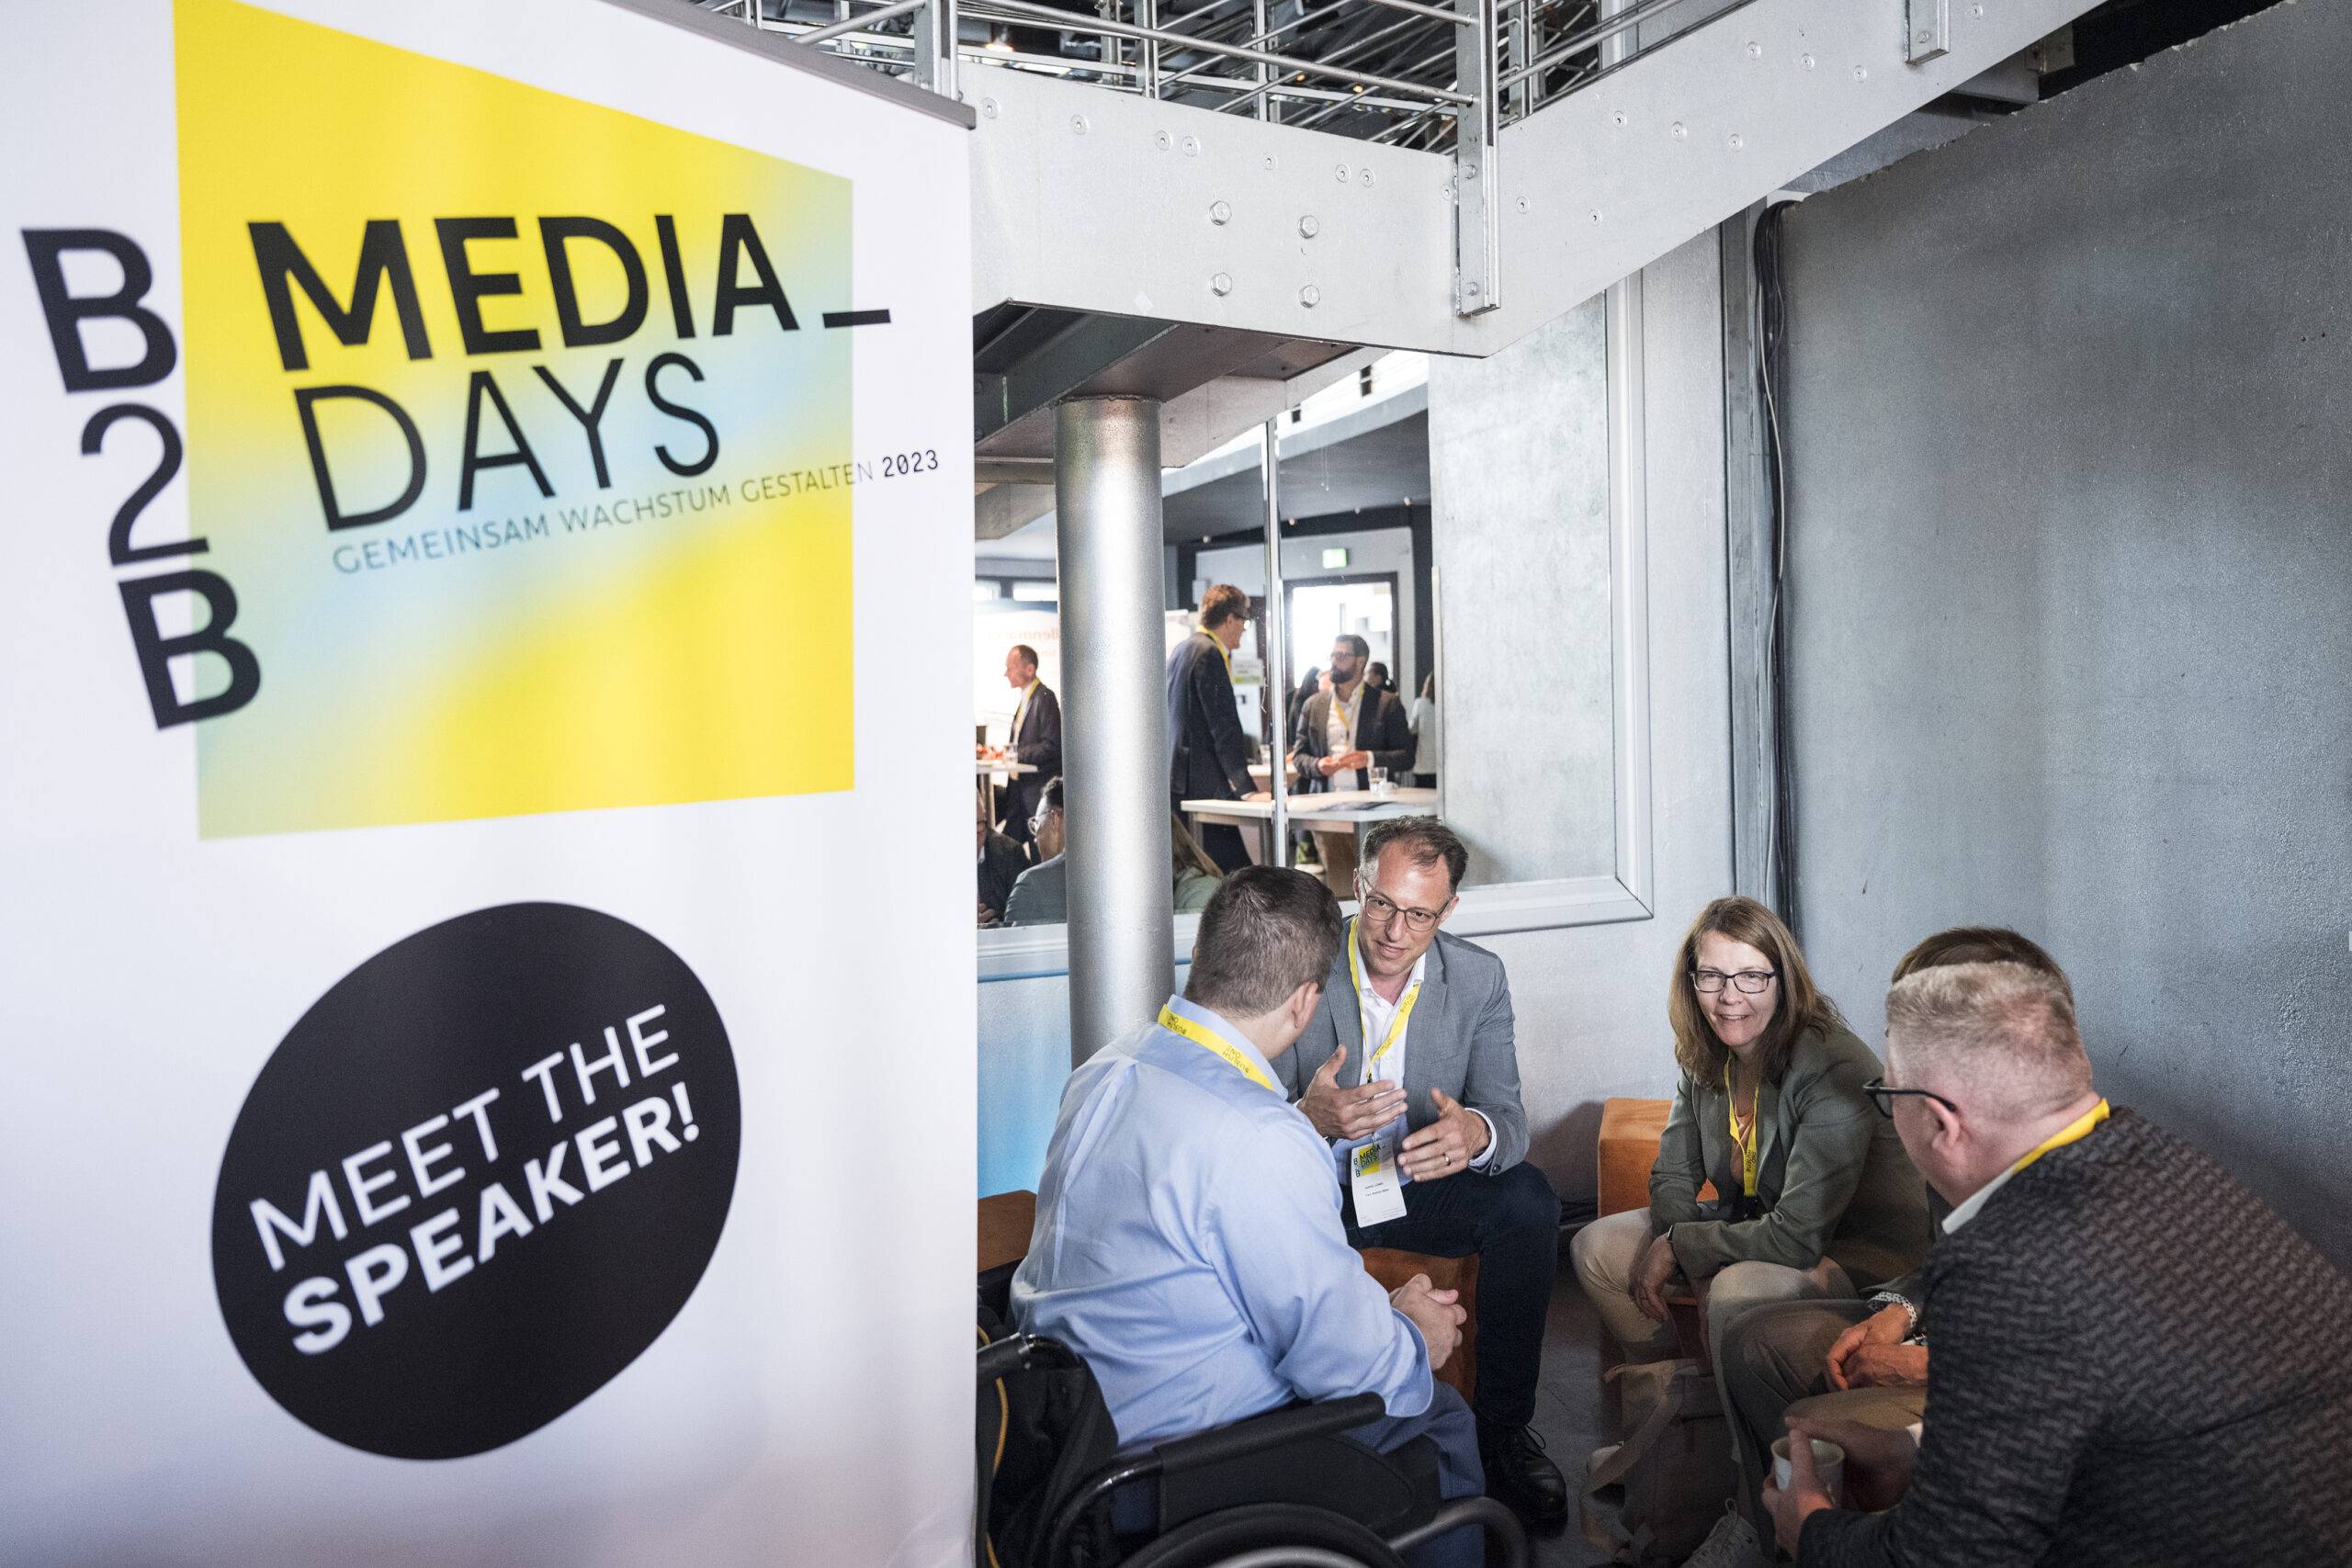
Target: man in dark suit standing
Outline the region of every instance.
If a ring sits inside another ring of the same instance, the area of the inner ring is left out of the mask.
[[[1303,794],[1369,788],[1369,768],[1384,768],[1396,780],[1412,767],[1414,741],[1406,710],[1394,694],[1373,685],[1368,677],[1369,643],[1360,636],[1343,633],[1335,638],[1330,654],[1331,686],[1307,700],[1299,717],[1292,755]],[[1352,828],[1317,833],[1327,885],[1341,898],[1353,897],[1356,852]]]
[[[1248,770],[1250,746],[1239,720],[1231,675],[1231,651],[1238,646],[1249,621],[1249,595],[1237,586],[1213,585],[1202,600],[1199,631],[1178,646],[1168,660],[1166,686],[1171,750],[1170,774],[1172,799],[1265,799],[1268,792],[1257,791]],[[1229,825],[1204,825],[1198,834],[1202,848],[1227,874],[1250,863],[1239,829]]]
[[[1982,962],[1923,969],[1896,983],[1887,997],[1886,1081],[1867,1086],[1927,1180],[1954,1205],[1922,1274],[1935,1306],[1926,1418],[1905,1433],[1796,1420],[1791,1430],[1845,1445],[1849,1483],[1867,1514],[1840,1510],[1818,1483],[1808,1442],[1792,1443],[1791,1485],[1763,1493],[1780,1540],[1807,1568],[1980,1568],[2049,1563],[2095,1568],[2352,1562],[2352,1283],[2215,1162],[2130,1110],[2113,1110],[2097,1089],[2064,980],[2018,963]]]
[[[1521,1096],[1510,991],[1501,961],[1485,948],[1440,931],[1468,860],[1462,840],[1433,818],[1386,820],[1370,829],[1358,892],[1364,910],[1351,925],[1312,1022],[1276,1066],[1288,1093],[1331,1147],[1350,1243],[1451,1258],[1477,1253],[1477,1435],[1489,1492],[1545,1527],[1566,1519],[1566,1483],[1531,1430],[1547,1306],[1557,1271],[1560,1202],[1543,1173],[1524,1161],[1530,1137]]]
[[[1004,670],[1005,681],[1019,695],[1008,738],[1007,759],[1032,771],[1012,775],[1000,803],[1002,832],[1018,842],[1026,844],[1031,837],[1030,823],[1046,784],[1062,773],[1062,718],[1057,694],[1038,679],[1038,658],[1034,647],[1017,643],[1007,653]]]

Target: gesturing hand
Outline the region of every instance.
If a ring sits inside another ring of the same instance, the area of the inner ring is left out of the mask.
[[[1925,1347],[1905,1347],[1902,1343],[1911,1330],[1910,1311],[1899,1304],[1891,1304],[1845,1330],[1833,1344],[1826,1357],[1826,1378],[1832,1388],[1838,1391],[1882,1382],[1924,1384],[1926,1372]],[[1905,1375],[1916,1370],[1916,1376]]]
[[[1466,1311],[1457,1304],[1459,1292],[1452,1290],[1436,1291],[1426,1274],[1417,1274],[1389,1295],[1393,1306],[1413,1322],[1421,1334],[1428,1349],[1431,1370],[1439,1371],[1460,1343],[1462,1324],[1466,1320]]]
[[[1347,1050],[1342,1045],[1317,1070],[1298,1104],[1320,1135],[1328,1139],[1357,1139],[1368,1136],[1393,1120],[1404,1110],[1406,1097],[1401,1086],[1382,1079],[1355,1088],[1340,1088],[1337,1078]]]
[[[1432,1089],[1431,1098],[1440,1113],[1436,1120],[1408,1136],[1402,1144],[1399,1163],[1401,1169],[1417,1181],[1435,1179],[1463,1171],[1486,1147],[1491,1138],[1484,1118],[1464,1107],[1441,1089]]]

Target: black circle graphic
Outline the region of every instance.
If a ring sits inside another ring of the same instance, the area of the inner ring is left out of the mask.
[[[740,1096],[731,1049],[716,1007],[691,968],[657,939],[615,917],[576,906],[531,902],[475,910],[411,935],[368,960],[328,990],[298,1022],[259,1073],[230,1134],[212,1208],[213,1277],[226,1327],[250,1371],[286,1410],[323,1435],[367,1451],[404,1459],[449,1459],[481,1453],[534,1432],[589,1397],[651,1345],[688,1301],[717,1247],[730,1203],[740,1152]]]

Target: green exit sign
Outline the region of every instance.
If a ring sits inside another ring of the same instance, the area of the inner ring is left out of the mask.
[[[1322,568],[1326,570],[1344,570],[1350,563],[1350,551],[1344,547],[1324,548],[1321,554]]]

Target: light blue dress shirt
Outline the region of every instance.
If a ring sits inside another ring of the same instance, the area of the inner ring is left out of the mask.
[[[1048,1152],[1031,1250],[1012,1282],[1012,1313],[1022,1329],[1063,1340],[1089,1361],[1124,1444],[1190,1434],[1292,1403],[1376,1392],[1393,1417],[1420,1415],[1432,1398],[1428,1352],[1418,1330],[1394,1307],[1345,1239],[1328,1147],[1297,1109],[1204,1047],[1153,1023],[1104,1048],[1070,1075]],[[1272,1079],[1272,1067],[1239,1031],[1213,1012],[1178,998],[1170,1009],[1222,1036]]]

